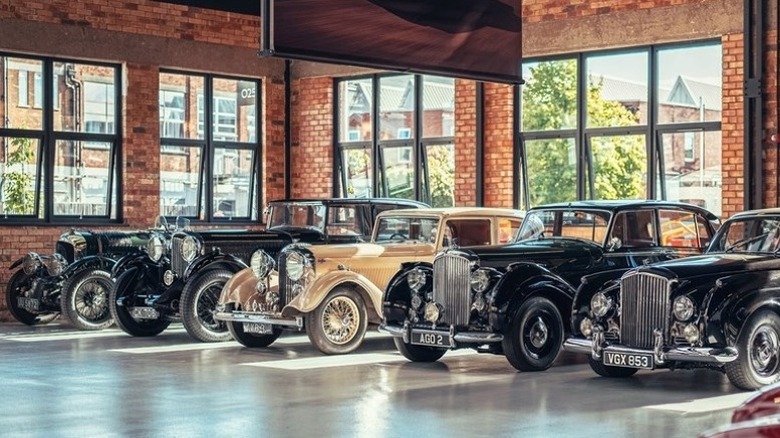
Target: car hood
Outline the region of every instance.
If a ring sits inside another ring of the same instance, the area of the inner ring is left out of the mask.
[[[600,248],[593,243],[581,240],[556,238],[557,239],[548,239],[528,240],[501,246],[461,248],[463,250],[472,253],[478,257],[481,266],[505,267],[507,263],[527,260],[537,262],[553,258],[563,258],[587,256]]]
[[[344,258],[344,259],[404,256],[414,257],[420,255],[433,255],[436,250],[435,246],[429,243],[409,242],[402,243],[390,243],[386,244],[362,243],[349,244],[329,245],[307,246],[306,249],[311,252],[315,259]]]
[[[714,253],[677,259],[658,263],[640,268],[641,272],[654,272],[669,277],[692,277],[704,275],[715,274],[722,276],[734,273],[752,271],[759,271],[770,269],[777,264],[778,257],[770,254],[722,253]]]

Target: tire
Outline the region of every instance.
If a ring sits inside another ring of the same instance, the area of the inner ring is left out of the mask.
[[[32,279],[20,268],[10,279],[6,291],[6,304],[9,311],[16,320],[26,325],[36,325],[49,323],[58,317],[60,313],[54,312],[34,313],[19,307],[17,298],[21,296],[32,288]]]
[[[214,314],[222,290],[227,282],[233,275],[232,271],[224,270],[209,270],[189,280],[184,287],[181,297],[180,309],[183,325],[190,336],[202,342],[222,342],[231,340],[232,336],[228,330],[225,321],[214,320]]]
[[[540,371],[548,369],[553,363],[560,351],[563,343],[564,329],[562,318],[556,306],[548,299],[538,296],[529,299],[523,303],[514,315],[502,342],[503,349],[509,363],[519,371]]]
[[[413,362],[434,362],[440,359],[447,351],[446,349],[409,344],[405,343],[402,338],[394,337],[393,339],[397,349],[404,357]]]
[[[305,321],[307,334],[312,343],[322,352],[326,354],[344,354],[352,352],[362,344],[367,328],[367,312],[362,296],[357,292],[349,288],[343,287],[336,287],[314,311],[306,315]]]
[[[780,316],[771,311],[759,310],[749,317],[741,329],[737,338],[737,345],[738,355],[737,359],[725,365],[726,374],[733,385],[743,390],[754,390],[763,386],[771,384],[780,380],[780,357],[778,353],[780,349]]]
[[[136,320],[131,314],[127,306],[117,306],[117,301],[135,293],[137,289],[149,286],[137,284],[138,280],[136,277],[140,275],[137,268],[129,268],[120,275],[114,283],[111,292],[109,306],[112,315],[118,327],[128,334],[137,337],[149,337],[154,336],[162,332],[170,325],[170,321],[161,319],[153,320]]]
[[[243,323],[230,321],[226,323],[230,333],[236,341],[248,348],[262,348],[267,347],[273,343],[281,334],[283,330],[273,327],[273,333],[268,335],[263,335],[247,333],[243,330]]]
[[[109,307],[110,295],[113,284],[109,272],[99,269],[86,269],[69,278],[62,287],[60,302],[62,314],[72,325],[81,330],[99,330],[104,329],[112,325],[114,321]]]
[[[599,375],[605,377],[620,378],[624,378],[629,377],[637,373],[639,369],[632,368],[612,366],[605,365],[589,356],[589,363],[593,371]]]

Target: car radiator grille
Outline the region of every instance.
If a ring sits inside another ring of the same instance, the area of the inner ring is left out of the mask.
[[[187,266],[187,262],[182,258],[181,251],[182,244],[184,240],[184,236],[172,236],[171,251],[171,268],[174,273],[178,276],[182,276]]]
[[[282,253],[278,258],[279,290],[279,309],[281,309],[290,302],[294,298],[292,294],[294,282],[287,277],[286,272],[286,253]]]
[[[55,252],[61,254],[67,261],[69,265],[74,262],[76,257],[75,250],[74,246],[72,244],[60,241],[59,240],[56,244]]]
[[[621,280],[620,293],[621,318],[620,333],[621,343],[626,346],[640,348],[653,348],[654,344],[653,332],[657,329],[662,330],[665,339],[668,330],[670,307],[670,299],[671,283],[667,278],[656,275],[643,273],[627,275]]]
[[[444,253],[436,258],[433,265],[433,300],[444,307],[442,323],[449,325],[463,326],[468,325],[471,305],[470,274],[470,261],[461,256]]]

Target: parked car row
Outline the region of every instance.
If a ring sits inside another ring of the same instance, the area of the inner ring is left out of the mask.
[[[171,227],[164,223],[121,240],[109,232],[103,243],[68,252],[63,244],[53,256],[28,255],[12,267],[23,266],[8,285],[8,305],[16,319],[29,324],[44,322],[60,311],[73,320],[102,306],[122,330],[134,336],[157,336],[172,322],[181,321],[192,338],[208,342],[234,338],[246,347],[269,347],[285,329],[306,332],[313,345],[325,354],[342,354],[357,350],[370,326],[391,334],[399,352],[410,361],[436,361],[450,350],[466,348],[505,356],[511,365],[522,372],[549,369],[562,349],[587,355],[593,371],[605,377],[629,377],[641,369],[711,368],[725,372],[735,387],[754,389],[780,380],[780,209],[745,212],[733,216],[722,225],[714,214],[694,205],[662,201],[584,201],[540,206],[527,211],[484,208],[433,209],[413,201],[378,199],[279,200],[270,204],[267,230],[192,230],[184,220]],[[70,269],[89,253],[98,258],[82,276]],[[96,237],[88,232],[71,233],[70,241],[81,241],[73,235]],[[55,268],[62,258],[70,264],[60,273]],[[81,322],[79,328],[101,328]]]

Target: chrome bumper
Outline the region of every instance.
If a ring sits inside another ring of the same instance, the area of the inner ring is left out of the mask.
[[[503,339],[503,335],[495,333],[477,332],[456,332],[454,326],[450,326],[447,330],[438,330],[413,327],[407,322],[402,326],[382,324],[378,329],[395,337],[401,337],[405,343],[411,343],[412,333],[424,333],[437,334],[449,339],[449,344],[451,348],[456,348],[458,343],[469,344],[480,344],[501,342]]]
[[[729,347],[724,349],[706,348],[696,348],[692,347],[684,348],[655,348],[652,350],[643,350],[626,347],[610,345],[604,345],[604,343],[596,344],[596,339],[592,340],[577,338],[569,338],[564,343],[563,350],[571,352],[589,354],[595,360],[601,360],[604,352],[609,352],[633,354],[650,353],[654,354],[655,365],[662,365],[667,362],[693,362],[723,364],[731,362],[738,358],[736,349]]]
[[[304,325],[304,318],[299,316],[297,317],[285,319],[279,317],[275,315],[251,313],[239,312],[216,312],[214,316],[216,320],[223,321],[250,323],[268,324],[276,326],[282,326],[303,329]]]

